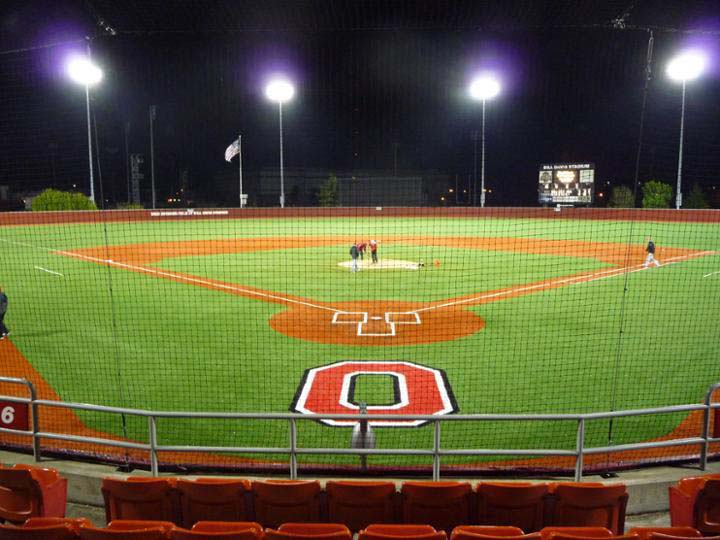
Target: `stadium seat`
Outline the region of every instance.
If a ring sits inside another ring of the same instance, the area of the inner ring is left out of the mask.
[[[700,531],[705,536],[720,534],[720,475],[708,475],[701,477],[695,477],[682,479],[676,485],[669,488],[671,526],[685,526],[692,527]]]
[[[555,540],[596,540],[597,537],[581,535],[573,535],[557,534],[552,537]],[[638,540],[639,537],[636,535],[612,535],[604,538],[611,540]]]
[[[319,527],[311,527],[305,530],[299,527],[292,528],[289,530],[284,530],[266,529],[264,536],[265,540],[352,540],[352,533],[343,525],[339,525],[345,530],[333,530],[329,529],[324,531]],[[312,525],[320,525],[318,524],[309,524]]]
[[[82,526],[90,526],[92,525],[89,519],[85,518],[50,517],[40,517],[36,518],[30,518],[21,526],[24,528],[33,528],[46,527],[52,525],[61,525],[66,524],[77,530]]]
[[[166,540],[168,537],[167,533],[162,527],[130,530],[115,530],[107,528],[83,527],[78,530],[80,540]]]
[[[572,536],[575,535],[597,538],[605,538],[613,536],[612,531],[605,527],[586,527],[551,526],[541,529],[541,540],[552,540],[555,536],[560,535]]]
[[[4,525],[0,525],[0,540],[76,540],[79,538],[76,529],[72,526],[68,524],[52,524],[48,525],[35,527],[20,527]]]
[[[665,534],[658,532],[650,532],[648,536],[648,540],[694,540],[698,536],[680,536]],[[720,540],[720,536],[700,536],[705,540]]]
[[[246,496],[250,489],[249,481],[241,480],[206,478],[200,478],[195,481],[179,480],[175,483],[179,496],[181,520],[181,526],[189,529],[197,522],[202,520],[219,521],[245,521],[250,517],[247,509]]]
[[[330,481],[326,485],[326,489],[328,504],[328,520],[332,522],[343,523],[353,532],[357,532],[371,524],[392,523],[396,521],[396,491],[395,484],[391,482]]]
[[[551,486],[554,502],[550,524],[557,526],[566,526],[583,527],[594,526],[607,528],[614,534],[622,534],[624,530],[625,513],[628,497],[625,485],[621,484],[605,485],[573,483],[557,484]]]
[[[430,525],[410,524],[370,524],[365,530],[366,532],[376,534],[391,536],[425,535],[437,532],[434,527]]]
[[[443,531],[421,534],[396,534],[390,535],[373,532],[368,532],[368,530],[362,530],[358,536],[358,540],[447,540],[447,534]]]
[[[55,469],[34,467],[23,465],[16,465],[11,468],[0,467],[0,520],[20,524],[33,517],[64,517],[67,497],[67,480],[59,475]]]
[[[526,532],[533,532],[541,530],[545,525],[546,508],[548,504],[548,484],[537,484],[522,482],[517,483],[503,482],[484,482],[477,485],[477,522],[481,524],[498,524],[515,526]]]
[[[472,540],[481,537],[519,537],[524,535],[524,531],[518,527],[510,526],[471,525],[462,525],[454,528],[450,536],[451,540]]]
[[[320,510],[319,495],[321,490],[319,482],[313,481],[268,480],[266,481],[253,481],[252,486],[256,520],[267,528],[277,529],[281,524],[291,522],[320,522]]]
[[[640,540],[647,540],[651,534],[657,534],[657,533],[679,537],[694,538],[701,537],[702,535],[698,530],[691,527],[633,527],[627,534],[637,534]]]
[[[125,480],[110,478],[104,478],[102,484],[102,492],[105,503],[106,517],[108,523],[118,519],[129,520],[151,520],[168,521],[178,524],[179,519],[173,503],[173,493],[174,479],[167,479],[132,477]]]
[[[190,529],[195,532],[206,532],[210,533],[219,532],[243,532],[249,529],[256,531],[258,537],[262,537],[263,532],[263,528],[258,522],[234,522],[212,521],[199,521]]]
[[[470,516],[470,503],[471,487],[469,483],[463,482],[405,482],[401,488],[403,523],[427,523],[439,530],[451,532],[456,526],[471,523]]]
[[[179,528],[174,528],[169,534],[170,540],[207,540],[211,539],[220,540],[258,540],[262,537],[262,533],[253,528],[249,528],[242,530],[219,532],[214,532],[190,530]]]
[[[284,523],[277,529],[281,532],[305,535],[310,535],[336,533],[350,534],[350,531],[345,524],[337,523]]]
[[[114,520],[107,525],[107,530],[124,531],[131,531],[161,528],[166,535],[175,527],[174,523],[165,521],[147,520],[126,520],[120,519],[118,520]]]

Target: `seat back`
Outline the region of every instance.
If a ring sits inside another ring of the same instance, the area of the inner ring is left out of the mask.
[[[447,540],[447,536],[444,531],[415,535],[410,534],[406,535],[401,534],[397,535],[386,535],[373,532],[369,532],[366,530],[359,533],[358,540]]]
[[[190,528],[197,522],[202,520],[217,521],[244,521],[250,518],[246,506],[246,494],[249,490],[250,484],[244,480],[204,479],[199,479],[195,481],[177,480],[176,488],[179,494],[181,514],[181,523],[183,527]]]
[[[552,540],[555,536],[560,535],[572,536],[575,535],[597,538],[606,538],[612,536],[612,531],[611,531],[605,527],[578,527],[556,526],[551,526],[541,529],[541,540]]]
[[[647,540],[651,534],[658,534],[656,533],[682,537],[702,537],[701,533],[696,529],[691,527],[677,526],[679,527],[634,527],[628,531],[628,534],[637,534],[640,540]]]
[[[576,526],[580,527],[589,526],[605,527],[615,534],[622,534],[624,530],[625,513],[628,497],[625,486],[621,484],[602,486],[575,484],[558,484],[554,490],[555,502],[551,524],[559,526]]]
[[[42,516],[42,495],[38,483],[33,477],[30,470],[0,468],[0,518],[14,523],[21,523],[31,517]]]
[[[694,520],[695,526],[702,534],[706,536],[720,533],[720,479],[711,478],[705,481],[703,486],[698,492],[694,508]]]
[[[33,527],[16,527],[0,525],[0,539],[5,540],[77,540],[78,536],[76,531],[70,524],[55,524]]]
[[[402,487],[402,506],[403,522],[408,523],[427,523],[439,530],[450,532],[457,526],[470,523],[470,501],[471,487],[469,483],[459,482],[405,482]]]
[[[552,537],[555,540],[596,540],[596,537],[580,535],[570,535],[558,534]],[[612,535],[604,538],[608,540],[638,540],[638,536],[634,534],[630,535]]]
[[[546,506],[548,499],[548,486],[544,484],[487,482],[478,484],[477,490],[478,523],[515,526],[526,532],[540,531],[545,525]]]
[[[338,523],[284,523],[278,529],[280,532],[303,535],[312,535],[334,533],[342,533],[351,536],[350,531],[346,525]]]
[[[93,526],[89,519],[85,518],[73,518],[51,517],[35,517],[27,520],[22,526],[24,528],[34,528],[47,527],[53,525],[67,525],[76,530],[83,526]]]
[[[326,490],[328,501],[328,520],[332,522],[343,523],[353,532],[357,532],[371,524],[392,523],[396,521],[396,506],[395,502],[396,492],[395,484],[390,482],[327,481]]]
[[[147,478],[128,480],[105,478],[102,483],[102,493],[105,501],[106,517],[108,522],[119,519],[126,520],[148,520],[169,521],[177,524],[179,516],[175,516],[172,494],[172,483],[166,479]]]
[[[431,534],[437,532],[433,526],[421,524],[370,524],[365,530],[365,532],[391,536],[414,536]]]
[[[260,537],[262,537],[263,527],[258,522],[234,522],[212,521],[199,521],[193,526],[192,531],[199,532],[238,532],[250,529],[255,530]]]
[[[78,532],[80,540],[166,540],[168,537],[166,532],[162,527],[154,528],[130,530],[115,530],[107,528],[82,527]]]
[[[305,534],[298,532],[290,532],[273,529],[266,529],[264,535],[265,540],[352,540],[352,535],[348,530],[344,532],[329,532],[309,533]]]
[[[320,484],[316,481],[275,481],[253,481],[252,486],[256,520],[268,528],[278,528],[282,523],[295,522],[320,522],[320,506],[319,502]]]
[[[263,536],[256,530],[251,528],[243,530],[228,532],[214,532],[190,530],[179,528],[174,528],[169,534],[170,540],[206,540],[210,539],[223,540],[258,540]]]
[[[131,531],[151,529],[155,529],[159,528],[163,530],[165,534],[169,533],[175,526],[172,522],[152,520],[114,520],[107,525],[107,529],[119,531]]]
[[[514,537],[523,536],[524,532],[520,528],[512,526],[469,525],[461,525],[452,530],[451,536],[451,540],[470,540],[479,536],[488,537],[486,536],[499,537]]]

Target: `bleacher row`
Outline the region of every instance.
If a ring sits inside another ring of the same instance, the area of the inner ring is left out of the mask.
[[[132,477],[127,479],[107,478],[101,483],[108,527],[96,530],[87,520],[64,520],[68,482],[53,470],[20,465],[0,469],[0,519],[8,523],[0,526],[0,538],[46,538],[47,536],[31,536],[44,527],[55,528],[65,538],[142,538],[128,528],[154,530],[145,532],[154,538],[265,538],[270,540],[317,539],[317,540],[346,540],[352,533],[359,533],[361,540],[384,540],[413,537],[416,540],[443,540],[449,535],[453,540],[471,540],[474,536],[457,537],[460,534],[480,536],[476,540],[495,536],[549,539],[548,534],[575,532],[590,536],[617,536],[624,534],[625,510],[629,498],[624,485],[598,483],[467,482],[402,482],[399,493],[394,482],[328,481],[323,491],[318,481],[265,480],[251,482],[240,479],[201,478],[196,480]],[[670,489],[671,523],[687,529],[659,531],[687,537],[720,534],[720,475],[684,479]],[[233,530],[204,530],[203,527],[231,527]],[[579,527],[590,527],[596,532],[575,530]]]

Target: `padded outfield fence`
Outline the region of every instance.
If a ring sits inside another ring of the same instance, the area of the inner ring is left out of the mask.
[[[25,430],[0,429],[0,445],[30,450],[33,427],[45,453],[72,455],[153,468],[302,471],[380,474],[388,471],[440,475],[517,471],[581,474],[663,462],[698,462],[715,429],[709,405],[703,404],[708,387],[720,379],[717,336],[720,319],[720,217],[717,211],[569,209],[291,208],[0,214],[0,283],[11,301],[5,321],[12,334],[0,343],[0,375],[31,381],[39,399],[28,398],[19,386],[0,381],[0,401],[32,403],[38,411]],[[355,413],[366,406],[376,450],[349,448],[357,419],[337,413]],[[350,272],[350,245],[378,240],[378,263],[366,252],[358,272]],[[660,267],[644,268],[648,236],[655,240]]]

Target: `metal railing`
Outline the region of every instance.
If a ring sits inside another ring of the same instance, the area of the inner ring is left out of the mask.
[[[720,408],[720,403],[712,403],[713,393],[720,388],[720,383],[710,386],[703,403],[618,411],[577,414],[460,414],[444,416],[372,414],[372,421],[393,420],[420,420],[433,424],[432,449],[367,448],[321,448],[299,447],[297,443],[297,424],[302,421],[337,420],[367,422],[369,417],[364,414],[243,413],[156,411],[37,399],[35,388],[30,381],[18,378],[0,377],[0,383],[24,385],[28,390],[30,398],[0,395],[0,400],[28,404],[31,412],[31,428],[26,431],[0,427],[0,433],[32,437],[35,461],[41,460],[41,439],[50,439],[148,451],[152,476],[159,474],[158,452],[192,452],[258,454],[288,454],[291,480],[297,478],[299,455],[382,455],[431,456],[433,461],[432,479],[439,480],[441,472],[441,457],[448,456],[558,456],[575,458],[575,480],[579,481],[583,478],[584,458],[589,455],[692,445],[699,445],[699,469],[706,470],[711,443],[719,443],[720,439],[710,436],[711,411]],[[507,422],[530,421],[576,422],[576,444],[574,450],[538,448],[534,449],[442,449],[441,423],[464,421],[482,422],[493,421]],[[178,445],[162,445],[158,443],[157,422],[159,418],[196,419],[256,420],[285,421],[289,423],[289,447],[257,447]],[[587,447],[585,438],[587,421],[687,412],[703,411],[703,420],[699,436],[616,445]],[[136,442],[40,431],[39,406],[143,417],[147,418],[148,443]]]

